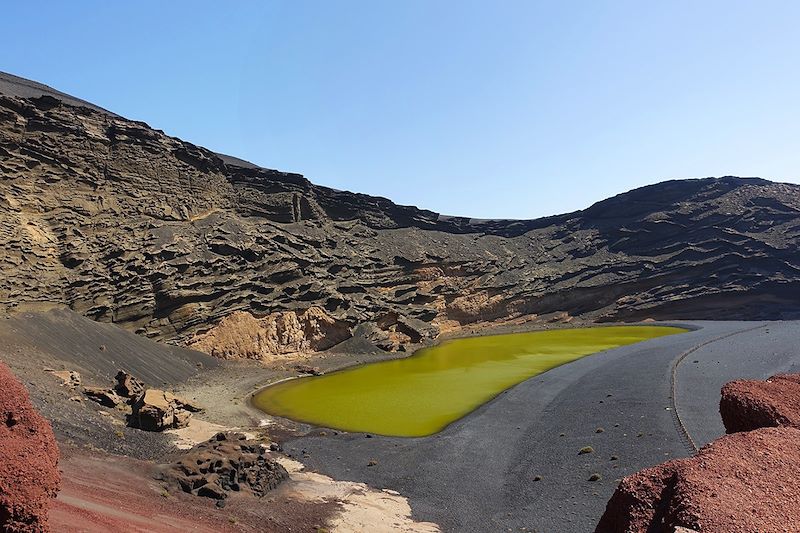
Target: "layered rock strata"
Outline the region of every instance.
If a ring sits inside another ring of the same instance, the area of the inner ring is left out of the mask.
[[[53,90],[7,77],[0,90],[0,313],[60,304],[98,321],[110,321],[146,336],[181,344],[243,311],[256,318],[317,308],[351,328],[370,324],[371,338],[384,349],[398,349],[417,335],[432,338],[442,331],[470,324],[555,314],[596,320],[698,318],[787,318],[800,316],[800,269],[796,261],[800,224],[800,187],[757,179],[727,178],[664,182],[625,193],[574,213],[533,220],[483,220],[445,216],[375,197],[316,186],[300,175],[266,169],[217,154]],[[265,345],[252,338],[220,344],[219,352],[242,357],[261,356]],[[300,348],[305,341],[294,337],[285,343],[266,342],[267,354]],[[383,317],[397,317],[381,328],[375,325]],[[228,348],[242,346],[237,355]]]
[[[325,350],[351,337],[350,327],[345,322],[334,318],[318,307],[313,307],[301,312],[289,311],[272,313],[258,319],[248,312],[235,312],[227,316],[209,331],[194,338],[187,344],[192,348],[223,359],[245,358],[252,359],[267,360],[275,356],[308,353]]]

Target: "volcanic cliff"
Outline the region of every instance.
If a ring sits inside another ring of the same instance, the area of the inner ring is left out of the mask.
[[[9,311],[59,303],[95,320],[112,322],[150,337],[175,343],[187,343],[235,312],[247,312],[271,325],[293,310],[298,317],[316,307],[315,323],[340,324],[386,349],[471,323],[561,312],[601,321],[659,318],[775,319],[800,316],[800,268],[796,262],[800,220],[800,186],[733,177],[670,181],[637,189],[569,214],[535,220],[480,220],[445,216],[379,198],[316,186],[300,175],[266,169],[205,149],[28,80],[0,74],[0,310]],[[315,344],[301,335],[310,326],[301,322],[285,335],[299,347]],[[337,340],[349,337],[336,326]]]

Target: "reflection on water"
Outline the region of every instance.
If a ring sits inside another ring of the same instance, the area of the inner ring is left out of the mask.
[[[423,436],[435,433],[513,385],[555,367],[593,353],[657,337],[684,332],[681,328],[654,326],[617,326],[555,330],[459,339],[445,342],[437,346],[419,351],[409,358],[374,363],[321,376],[286,381],[266,389],[255,396],[254,404],[265,412],[326,427],[396,436]]]

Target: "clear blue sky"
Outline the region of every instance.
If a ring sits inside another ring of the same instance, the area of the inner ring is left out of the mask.
[[[190,141],[273,168],[299,172],[318,184],[373,194],[449,214],[489,217],[529,218],[583,208],[604,197],[663,179],[731,174],[797,182],[800,175],[800,2],[786,1],[500,1],[355,1],[207,2],[203,1],[61,2],[32,1],[7,3],[0,26],[0,70],[35,79]]]

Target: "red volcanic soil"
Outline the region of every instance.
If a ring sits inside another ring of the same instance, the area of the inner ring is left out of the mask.
[[[800,492],[797,488],[800,477],[800,430],[793,428],[764,428],[753,431],[727,435],[701,449],[695,457],[667,462],[625,478],[607,505],[606,511],[596,529],[596,533],[672,533],[675,527],[680,526],[707,533],[782,532],[793,530],[800,521]]]
[[[49,531],[47,516],[48,506],[58,490],[60,481],[58,466],[58,449],[51,426],[35,409],[31,403],[27,391],[4,363],[0,363],[0,527],[3,531],[24,532],[40,532]]]
[[[794,374],[775,375],[766,381],[740,380],[730,382],[723,386],[720,404],[720,413],[728,433],[747,431],[762,427],[792,426],[800,428],[800,375]]]
[[[167,533],[200,532],[258,532],[313,531],[315,527],[321,527],[338,508],[336,504],[300,502],[283,496],[280,487],[261,499],[249,495],[235,494],[228,498],[224,508],[216,508],[214,500],[193,496],[172,489],[169,493],[160,482],[153,478],[154,467],[151,463],[124,457],[100,454],[87,455],[84,451],[69,449],[62,454],[63,487],[50,512],[50,520],[54,530],[66,533],[105,533],[112,531]]]

